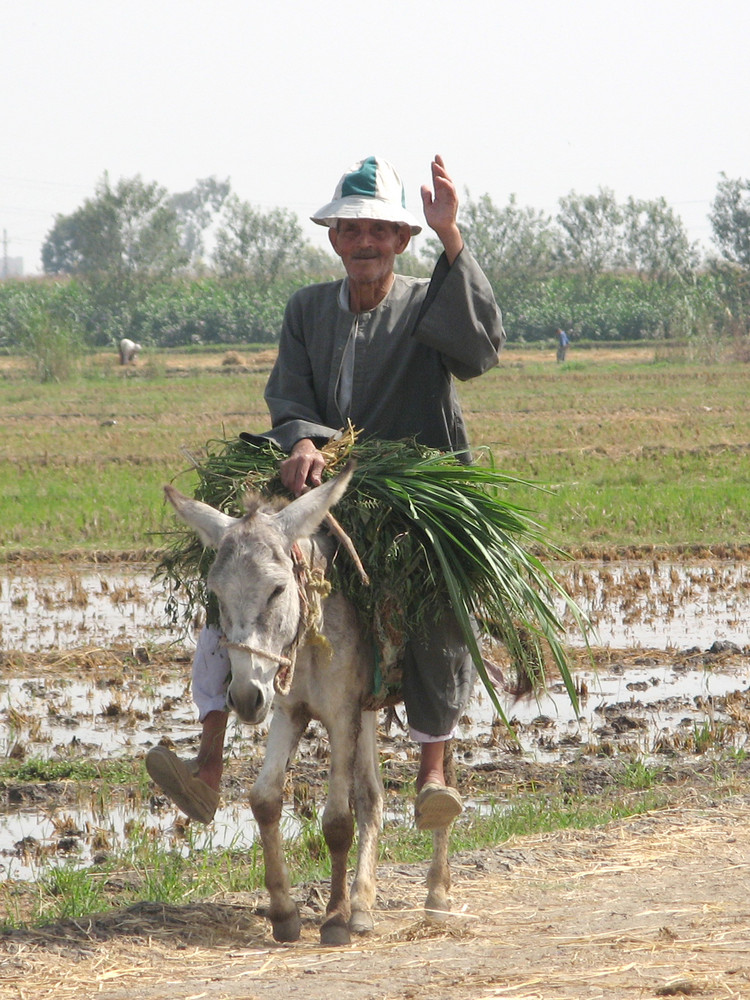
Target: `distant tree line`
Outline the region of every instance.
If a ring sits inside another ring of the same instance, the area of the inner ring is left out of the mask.
[[[228,179],[203,178],[189,191],[175,194],[138,176],[112,183],[106,173],[91,196],[71,215],[58,215],[41,249],[45,279],[7,281],[0,284],[0,346],[40,355],[43,343],[59,345],[60,352],[116,345],[123,336],[153,347],[195,343],[271,342],[277,338],[285,304],[294,288],[341,273],[334,256],[309,244],[296,214],[280,208],[263,211],[232,193]],[[466,242],[491,280],[503,312],[509,341],[544,341],[561,325],[575,338],[593,341],[747,337],[750,302],[750,180],[721,177],[709,216],[716,253],[705,257],[689,239],[683,223],[664,199],[619,201],[605,188],[590,196],[572,192],[561,199],[555,217],[518,204],[514,195],[501,207],[485,194],[474,200],[467,191],[458,217]],[[437,240],[429,237],[398,261],[401,271],[428,275],[441,248]]]

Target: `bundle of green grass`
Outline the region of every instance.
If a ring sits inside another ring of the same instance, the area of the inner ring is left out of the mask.
[[[562,553],[546,541],[543,529],[509,497],[539,487],[496,470],[488,453],[480,463],[464,465],[456,457],[419,446],[411,441],[389,442],[361,440],[352,430],[326,445],[326,477],[337,474],[351,457],[357,461],[352,483],[333,513],[361,558],[370,582],[365,584],[355,560],[340,550],[331,570],[331,582],[348,596],[373,640],[376,667],[373,688],[373,705],[395,701],[398,695],[398,651],[408,639],[427,629],[449,602],[463,630],[477,670],[501,719],[506,716],[481,651],[483,635],[504,647],[515,678],[510,687],[518,694],[543,688],[548,665],[555,664],[573,704],[578,702],[563,643],[564,629],[553,603],[561,600],[585,634],[585,616],[540,559],[539,551],[560,558]],[[277,474],[284,455],[269,443],[258,445],[237,439],[208,442],[205,458],[195,464],[199,480],[194,497],[231,515],[241,516],[248,492],[289,497]],[[213,557],[188,529],[178,529],[171,534],[157,573],[169,586],[168,612],[174,622],[190,623],[201,606],[211,608],[205,580]]]

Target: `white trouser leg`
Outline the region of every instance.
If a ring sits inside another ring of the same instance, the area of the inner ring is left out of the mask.
[[[432,736],[422,732],[410,726],[409,731],[410,738],[415,742],[422,743],[445,742],[454,738],[455,729],[446,735],[438,736]]]
[[[210,711],[227,711],[226,702],[226,690],[230,669],[230,662],[227,650],[219,644],[223,634],[219,626],[209,625],[203,627],[198,637],[192,667],[192,695],[201,722]]]

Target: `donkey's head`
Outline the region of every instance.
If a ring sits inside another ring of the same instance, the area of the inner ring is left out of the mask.
[[[227,703],[245,723],[256,724],[265,720],[273,699],[275,675],[298,636],[301,613],[299,591],[291,552],[294,543],[313,534],[331,508],[345,492],[354,470],[351,462],[343,473],[305,494],[280,510],[270,511],[258,505],[241,518],[235,518],[183,495],[171,486],[165,486],[165,494],[183,521],[193,528],[204,545],[216,550],[216,557],[207,578],[208,587],[218,598],[221,624],[231,659],[231,680],[227,692]]]

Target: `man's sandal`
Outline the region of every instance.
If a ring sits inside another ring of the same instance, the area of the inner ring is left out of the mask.
[[[186,763],[164,746],[158,745],[147,752],[145,764],[148,774],[167,796],[190,818],[205,824],[210,823],[214,816],[219,802],[219,794],[197,775],[197,766],[196,762]]]
[[[456,789],[435,783],[429,783],[424,785],[417,796],[415,804],[415,820],[417,828],[421,831],[444,829],[463,811],[463,805],[461,797]]]

